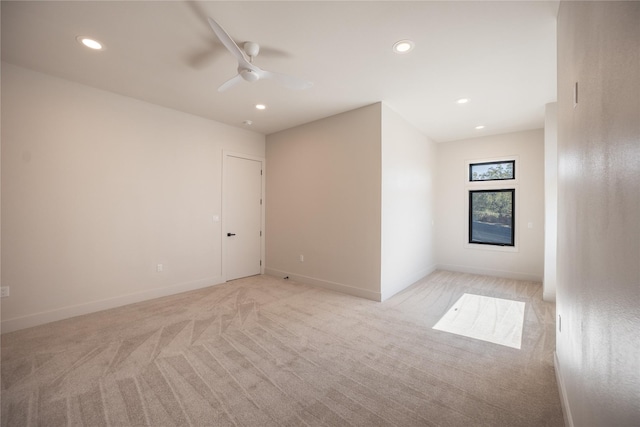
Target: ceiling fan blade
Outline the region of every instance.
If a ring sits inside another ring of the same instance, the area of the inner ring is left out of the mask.
[[[307,89],[313,86],[313,83],[299,78],[284,74],[262,70],[260,70],[260,77],[272,79],[276,81],[282,85],[288,88],[298,90],[302,90]]]
[[[240,66],[250,67],[250,63],[245,56],[244,52],[242,51],[229,35],[216,21],[209,17],[208,16],[208,21],[212,29],[216,35],[222,43],[234,56],[237,60]]]
[[[223,92],[229,89],[244,80],[240,74],[237,74],[237,75],[233,77],[225,82],[219,87],[217,88],[218,92]]]

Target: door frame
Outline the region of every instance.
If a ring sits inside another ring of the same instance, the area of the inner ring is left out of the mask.
[[[260,251],[261,266],[260,267],[260,274],[264,274],[265,268],[265,203],[266,159],[263,157],[242,153],[225,150],[223,150],[222,163],[222,217],[221,221],[222,257],[221,269],[222,277],[226,283],[227,279],[227,241],[226,237],[227,213],[228,206],[227,197],[232,191],[227,175],[228,168],[229,168],[227,159],[231,157],[260,162],[262,171],[261,188],[261,224]]]

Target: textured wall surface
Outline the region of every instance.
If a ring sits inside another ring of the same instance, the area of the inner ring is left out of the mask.
[[[561,330],[557,335],[557,362],[572,423],[576,426],[637,426],[640,421],[640,63],[640,2],[563,2],[560,6],[558,28],[558,53],[559,57],[558,100],[559,195],[557,313],[561,318]],[[578,82],[578,103],[574,107],[574,86]]]

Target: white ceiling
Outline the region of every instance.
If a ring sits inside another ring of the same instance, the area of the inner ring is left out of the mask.
[[[244,120],[253,120],[252,130],[267,134],[376,102],[383,101],[436,142],[543,127],[544,105],[556,100],[556,16],[559,2],[430,2],[308,1],[290,2],[183,2],[129,1],[17,2],[1,1],[2,60],[14,64],[239,127]],[[236,62],[215,37],[205,18],[215,18],[237,42],[252,40],[261,44],[263,50],[254,63],[264,69],[293,75],[315,82],[312,88],[305,91],[289,90],[269,80],[242,84],[220,94],[216,88],[236,73]],[[91,52],[75,41],[78,35],[94,37],[106,45],[105,51]],[[393,42],[408,38],[415,42],[414,51],[401,56],[392,52]],[[471,102],[459,106],[455,101],[464,96]],[[263,112],[253,108],[257,102],[268,106]],[[473,129],[481,123],[487,127],[481,131]]]

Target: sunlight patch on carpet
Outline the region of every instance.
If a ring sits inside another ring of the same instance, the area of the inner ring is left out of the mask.
[[[521,343],[525,306],[524,302],[489,297],[465,293],[447,312],[436,324],[433,329],[464,336],[518,349],[522,348]]]

